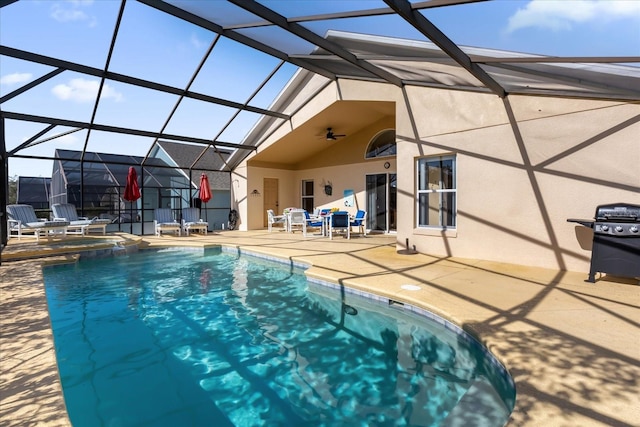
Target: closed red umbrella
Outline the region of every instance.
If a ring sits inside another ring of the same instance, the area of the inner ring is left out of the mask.
[[[205,173],[202,173],[200,183],[200,198],[205,204],[212,199],[212,195],[209,182],[208,177]],[[205,221],[208,221],[206,206],[205,207]]]
[[[202,173],[200,183],[200,199],[205,203],[212,199],[212,195],[207,175],[204,173]]]
[[[130,167],[127,177],[125,189],[123,197],[125,201],[134,202],[140,198],[141,196],[137,180],[137,175],[136,171],[134,167]],[[133,213],[132,215],[133,207],[131,205],[131,232],[132,234]]]
[[[137,180],[137,175],[136,171],[134,167],[130,167],[128,172],[124,194],[123,198],[127,201],[132,202],[138,200],[141,196]]]

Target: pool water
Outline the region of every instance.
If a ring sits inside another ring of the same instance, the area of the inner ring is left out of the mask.
[[[513,406],[515,394],[511,380],[475,341],[432,320],[339,289],[308,282],[301,269],[268,260],[216,250],[198,251],[145,251],[125,256],[83,260],[75,264],[47,267],[44,276],[60,375],[70,420],[75,427],[94,426],[402,426],[475,425],[500,426],[505,423]]]

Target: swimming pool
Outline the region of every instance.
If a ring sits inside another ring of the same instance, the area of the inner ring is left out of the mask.
[[[503,426],[513,406],[515,394],[510,378],[476,341],[442,321],[434,321],[371,299],[307,281],[301,268],[219,250],[195,251],[145,251],[125,256],[84,260],[75,264],[47,267],[44,276],[59,369],[69,416],[74,426],[340,426],[403,425],[420,426],[453,425],[464,419],[467,425],[478,417],[483,425]]]

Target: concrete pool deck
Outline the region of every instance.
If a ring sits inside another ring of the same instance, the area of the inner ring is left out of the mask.
[[[301,233],[224,231],[204,236],[176,237],[132,236],[125,233],[60,240],[37,245],[35,239],[11,240],[3,252],[0,268],[0,426],[69,426],[58,376],[40,265],[44,263],[74,261],[76,252],[107,250],[135,245],[144,248],[172,246],[192,246],[201,247],[221,245],[310,264],[307,275],[353,288],[370,291],[388,298],[427,309],[459,325],[482,341],[506,367],[514,379],[517,391],[516,405],[508,426],[637,426],[640,419],[640,285],[636,279],[602,277],[594,284],[585,282],[587,272],[567,272],[469,259],[441,258],[420,254],[404,255],[396,253],[395,236],[380,235],[331,240],[317,236],[302,237]],[[417,285],[418,290],[404,289],[405,284]]]

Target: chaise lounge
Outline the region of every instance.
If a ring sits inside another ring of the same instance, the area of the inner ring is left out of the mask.
[[[39,219],[36,215],[34,209],[31,205],[17,204],[6,206],[8,217],[8,223],[9,233],[16,233],[19,241],[24,233],[34,233],[38,242],[40,237],[44,236],[48,238],[55,234],[66,236],[69,223],[69,221],[48,221],[43,219]]]
[[[154,220],[155,236],[161,237],[162,233],[175,233],[179,236],[181,236],[181,231],[182,227],[180,223],[175,219],[174,219],[172,210],[169,208],[158,208],[154,210]]]
[[[69,233],[85,235],[93,230],[101,231],[102,235],[106,235],[106,226],[112,222],[108,219],[102,219],[96,218],[90,219],[86,217],[79,217],[77,213],[76,208],[73,204],[54,204],[51,206],[54,216],[54,221],[69,221],[68,232]]]
[[[202,231],[206,236],[208,229],[208,222],[203,221],[200,217],[200,209],[194,207],[190,208],[182,208],[182,230],[188,237],[191,231]]]

